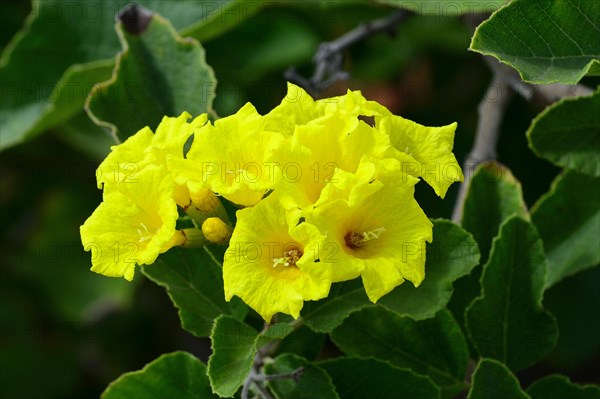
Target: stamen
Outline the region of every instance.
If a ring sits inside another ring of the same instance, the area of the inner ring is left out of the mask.
[[[143,242],[151,239],[151,235],[147,227],[144,223],[140,223],[141,226],[143,227],[144,231],[140,230],[142,229],[137,229],[137,232],[140,237],[141,238],[137,241],[141,243]]]
[[[281,264],[285,267],[296,266],[297,261],[303,256],[303,252],[300,248],[296,247],[292,247],[284,252],[282,258],[273,258],[273,268],[274,268]]]
[[[379,239],[382,233],[385,231],[385,227],[380,227],[373,230],[362,232],[348,232],[344,238],[345,243],[348,247],[352,249],[356,249],[362,246],[365,242],[377,239]]]

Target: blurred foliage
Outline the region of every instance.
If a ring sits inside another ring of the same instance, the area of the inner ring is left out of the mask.
[[[13,146],[0,153],[0,299],[0,398],[95,398],[123,372],[139,369],[164,353],[183,349],[206,361],[210,352],[209,339],[197,339],[181,329],[176,310],[162,289],[140,275],[133,284],[89,273],[89,257],[80,245],[78,228],[102,199],[94,178],[95,168],[114,142],[106,132],[91,122],[82,109],[85,93],[64,99],[59,112],[47,85],[53,89],[73,64],[84,64],[66,77],[83,86],[109,77],[115,55],[121,49],[114,28],[114,16],[127,2],[90,0],[72,5],[102,5],[101,18],[52,20],[52,0],[34,1],[34,11],[47,10],[46,19],[25,21],[33,6],[24,0],[4,0],[0,5],[0,46],[2,50],[2,148]],[[181,35],[199,38],[218,81],[214,109],[217,115],[229,115],[249,100],[263,113],[278,103],[286,91],[282,71],[293,64],[305,75],[312,73],[311,59],[320,42],[333,40],[362,22],[389,14],[390,7],[365,1],[339,2],[216,2],[209,7],[208,2],[150,0],[139,2],[167,17]],[[459,122],[454,149],[458,159],[464,159],[474,139],[478,106],[491,77],[480,56],[467,51],[472,33],[458,17],[433,14],[413,17],[399,27],[395,36],[376,35],[346,51],[345,66],[353,78],[332,87],[326,95],[342,94],[347,88],[362,89],[366,97],[386,105],[393,112],[429,126]],[[596,371],[600,360],[600,292],[600,271],[596,268],[563,280],[546,292],[543,303],[557,318],[560,334],[557,347],[536,367],[517,373],[524,387],[540,376],[553,372],[564,373],[575,382],[600,382]],[[525,203],[530,207],[547,191],[560,169],[531,153],[525,133],[541,106],[515,97],[503,121],[498,148],[499,159],[521,183]],[[342,373],[350,368],[358,374],[372,373],[372,381],[408,373],[418,387],[421,376],[376,360],[348,359],[324,361],[311,372],[318,379],[326,369],[336,386],[357,376]],[[326,338],[302,326],[282,341],[282,347],[312,361],[320,355],[315,350]],[[430,217],[449,217],[458,187],[452,187],[443,202],[427,186],[418,184],[416,197]],[[502,378],[512,383],[509,371],[491,359],[479,365],[474,378]],[[30,32],[20,50],[12,53],[9,66],[5,56],[25,25]],[[305,360],[297,357],[278,358],[272,369],[287,370]],[[35,90],[8,90],[4,83],[19,82],[23,79],[39,84]],[[430,398],[435,387],[421,384],[420,397]],[[582,82],[595,87],[598,78],[586,77]],[[364,398],[369,387],[362,387],[354,396]],[[31,141],[13,147],[23,136]],[[285,392],[291,387],[280,385],[276,391]],[[326,350],[336,352],[332,344],[326,343]],[[5,125],[17,133],[6,133]]]

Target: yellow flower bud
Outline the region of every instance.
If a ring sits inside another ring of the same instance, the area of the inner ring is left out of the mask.
[[[227,243],[231,237],[232,233],[232,229],[229,225],[219,218],[215,217],[211,217],[202,222],[202,231],[207,240],[212,243],[221,244]]]

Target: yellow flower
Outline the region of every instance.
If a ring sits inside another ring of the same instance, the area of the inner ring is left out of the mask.
[[[185,240],[184,236],[175,229],[178,216],[177,206],[173,198],[175,187],[172,179],[164,166],[149,165],[138,173],[137,182],[119,184],[116,189],[105,191],[103,201],[99,206],[80,228],[81,237],[85,250],[92,250],[92,271],[108,276],[121,277],[131,281],[134,275],[135,265],[152,264],[159,255],[173,246],[182,244]]]
[[[341,113],[345,119],[356,118],[359,116],[384,116],[391,115],[390,111],[381,105],[374,101],[369,101],[364,98],[360,91],[348,91],[346,95],[328,98],[314,101],[310,95],[300,87],[288,82],[287,87],[288,91],[281,103],[265,116],[267,123],[268,129],[284,132],[288,134],[293,134],[296,126],[308,124],[309,122],[329,114],[336,113]]]
[[[304,127],[327,115],[334,115],[340,124],[346,123],[345,131],[349,131],[357,122],[359,116],[374,117],[373,133],[381,149],[386,144],[391,146],[385,154],[379,153],[379,157],[394,157],[403,163],[402,173],[417,177],[421,177],[435,190],[436,194],[443,198],[452,183],[464,179],[461,169],[452,153],[456,123],[441,127],[427,127],[392,114],[388,109],[376,102],[366,100],[360,91],[348,91],[346,95],[314,101],[301,87],[288,83],[288,93],[281,103],[265,116],[268,121],[267,126],[271,129],[295,135],[300,126]]]
[[[424,280],[425,250],[425,241],[432,241],[432,225],[414,198],[414,185],[419,180],[407,175],[405,183],[399,179],[382,176],[384,180],[379,189],[366,197],[356,198],[352,201],[343,200],[331,201],[305,214],[307,222],[312,223],[327,236],[327,240],[334,243],[339,249],[334,255],[337,260],[337,264],[330,263],[327,267],[333,267],[329,274],[333,282],[351,279],[361,274],[366,293],[373,303],[407,279],[417,286]]]
[[[145,127],[122,143],[111,147],[111,152],[100,165],[97,170],[97,178],[99,188],[109,189],[122,183],[137,183],[138,175],[147,165],[167,165],[167,158],[183,158],[184,143],[191,137],[195,129],[205,124],[207,120],[207,115],[203,114],[196,118],[191,123],[187,123],[191,116],[188,112],[184,112],[178,117],[164,117],[154,133],[149,127]],[[183,205],[189,203],[189,192],[186,186],[177,186],[175,192],[175,198],[178,204]]]
[[[199,129],[194,136],[194,140],[186,160],[175,160],[169,163],[175,174],[179,185],[189,182],[209,184],[212,190],[235,204],[246,206],[252,206],[259,202],[268,190],[272,188],[277,178],[277,167],[270,160],[271,153],[282,141],[282,135],[276,132],[265,130],[265,120],[249,102],[235,114],[218,120],[213,124],[208,124]]]
[[[318,256],[317,246],[324,239],[315,228],[307,223],[301,223],[297,213],[286,213],[279,203],[278,195],[274,193],[253,207],[237,211],[237,221],[223,265],[224,292],[228,301],[235,295],[239,297],[263,317],[268,322],[277,311],[298,317],[305,300],[316,300],[326,297],[331,283],[320,272],[320,262],[315,262]]]
[[[379,119],[378,127],[389,136],[391,143],[397,151],[388,153],[402,162],[402,173],[422,178],[433,188],[437,195],[443,198],[451,184],[464,179],[461,168],[452,152],[455,132],[457,125],[456,123],[441,127],[427,127],[401,117],[393,115]]]
[[[323,189],[339,181],[344,174],[357,174],[364,158],[375,159],[379,158],[391,147],[388,138],[364,122],[354,118],[349,119],[338,113],[332,113],[295,128],[294,135],[286,139],[285,143],[274,152],[274,157],[281,170],[281,177],[274,189],[283,192],[290,197],[302,208],[312,205],[318,205]],[[359,175],[368,181],[375,179],[376,168],[369,171],[364,168]]]

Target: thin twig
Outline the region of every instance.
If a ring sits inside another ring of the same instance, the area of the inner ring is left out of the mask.
[[[288,379],[292,379],[297,382],[302,376],[305,368],[301,367],[297,369],[287,373],[274,374],[270,374],[264,375],[266,374],[256,375],[254,378],[255,381],[268,381]]]
[[[265,345],[257,350],[249,373],[243,383],[241,394],[241,399],[249,399],[250,386],[254,385],[263,399],[273,399],[273,397],[263,385],[264,382],[273,380],[292,379],[297,382],[302,377],[303,371],[302,367],[288,373],[275,374],[265,375],[261,370],[267,358],[271,356],[276,352],[280,340],[277,340],[269,342]],[[260,334],[266,334],[272,324],[266,322]],[[303,323],[292,323],[294,329],[298,328]],[[272,323],[277,322],[274,316]]]
[[[463,165],[463,170],[465,173],[465,179],[460,187],[457,199],[454,208],[452,218],[453,221],[459,223],[462,219],[464,204],[470,183],[471,176],[476,166],[483,162],[496,159],[496,146],[498,138],[499,130],[504,113],[513,94],[509,80],[509,75],[504,74],[505,68],[499,68],[494,70],[494,78],[479,106],[478,113],[479,117],[474,144]]]
[[[342,69],[342,64],[343,58],[342,51],[356,43],[376,33],[385,32],[393,36],[395,32],[396,25],[403,21],[410,13],[404,10],[397,10],[388,16],[383,18],[367,22],[348,32],[331,42],[325,42],[320,45],[313,59],[315,66],[314,74],[309,78],[302,77],[292,66],[285,71],[284,75],[287,80],[294,82],[305,88],[313,97],[318,97],[320,93],[326,89],[335,82],[348,79],[348,73]]]
[[[496,149],[501,121],[507,106],[514,92],[518,94],[528,101],[540,100],[545,106],[565,97],[592,95],[593,90],[583,85],[565,85],[561,84],[537,85],[523,82],[517,71],[506,65],[499,63],[496,59],[489,57],[483,58],[494,74],[493,80],[479,106],[478,113],[479,117],[474,144],[463,165],[463,170],[465,174],[465,181],[461,184],[451,219],[459,224],[462,220],[464,204],[470,184],[470,180],[475,169],[480,163],[496,159]]]

